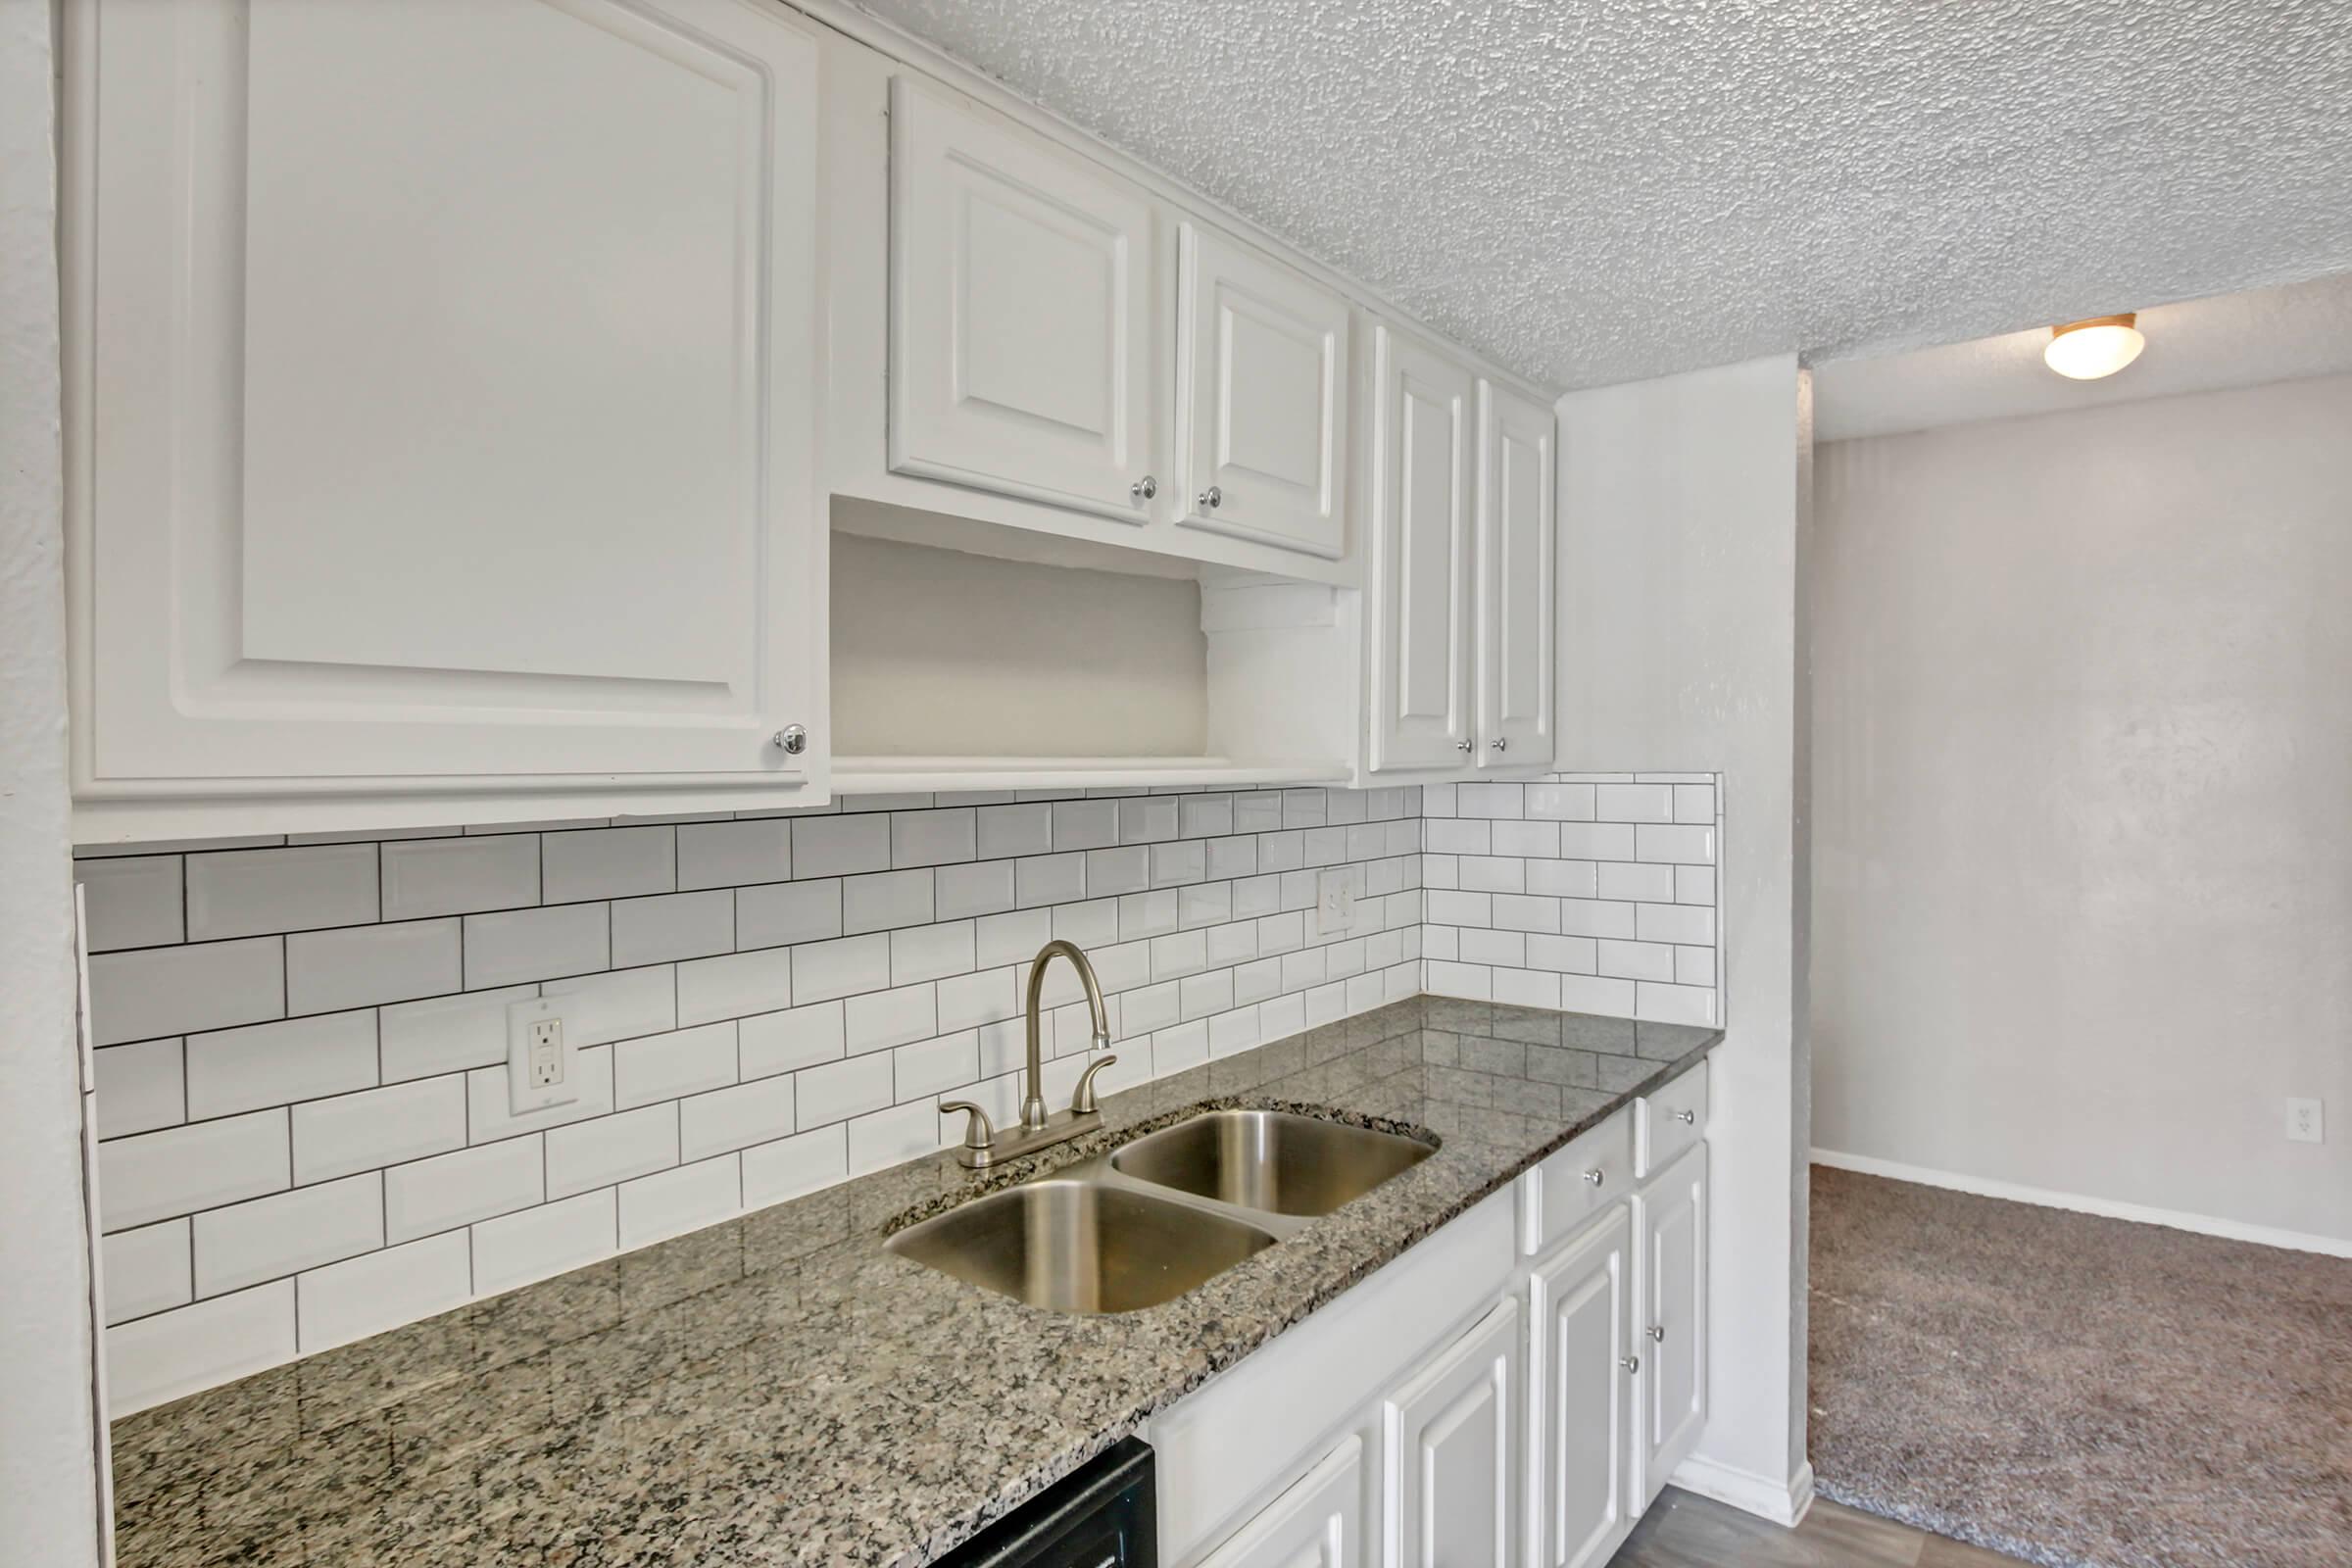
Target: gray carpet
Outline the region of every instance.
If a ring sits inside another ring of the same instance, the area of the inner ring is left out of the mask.
[[[1815,1167],[1812,1183],[1810,1451],[1820,1492],[1830,1498],[2056,1568],[2339,1568],[2352,1564],[2352,1262]]]

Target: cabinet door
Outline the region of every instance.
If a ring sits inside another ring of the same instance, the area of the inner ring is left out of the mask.
[[[1466,368],[1383,323],[1375,331],[1373,467],[1375,531],[1372,581],[1372,701],[1369,767],[1372,771],[1461,766],[1472,745],[1472,512],[1469,442],[1474,380]]]
[[[1642,1360],[1637,1502],[1645,1508],[1696,1443],[1706,1415],[1706,1245],[1707,1147],[1703,1142],[1683,1154],[1639,1193],[1636,1203],[1642,1277],[1636,1351]]]
[[[1177,504],[1182,524],[1336,560],[1346,553],[1344,448],[1347,417],[1348,313],[1345,300],[1211,230],[1188,221],[1181,226],[1179,249],[1179,447],[1187,466]]]
[[[1360,1568],[1364,1561],[1363,1456],[1361,1440],[1353,1434],[1201,1561],[1198,1568]]]
[[[808,24],[741,0],[527,0],[493,6],[103,4],[69,7],[65,181],[76,488],[73,541],[77,793],[84,801],[444,788],[480,778],[562,791],[676,773],[792,783],[808,763],[768,742],[782,725],[817,716],[824,538],[813,525],[815,36]]]
[[[889,461],[893,469],[1080,510],[1138,525],[1151,519],[1151,506],[1134,487],[1154,469],[1162,409],[1153,366],[1154,215],[1144,194],[909,75],[892,81]]]
[[[1536,1266],[1531,1281],[1533,1422],[1529,1446],[1531,1509],[1537,1543],[1536,1560],[1544,1568],[1592,1568],[1605,1563],[1632,1527],[1629,1474],[1632,1462],[1634,1377],[1624,1362],[1631,1355],[1632,1222],[1629,1207],[1621,1201]]]
[[[1383,1402],[1388,1568],[1517,1568],[1520,1550],[1520,1429],[1516,1403],[1521,1386],[1520,1313],[1515,1301],[1505,1300]]]
[[[1554,615],[1554,419],[1550,411],[1484,380],[1479,383],[1479,455],[1477,493],[1477,760],[1481,769],[1549,764],[1553,755]]]

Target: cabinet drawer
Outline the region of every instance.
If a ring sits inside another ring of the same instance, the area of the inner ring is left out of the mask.
[[[1630,1111],[1621,1111],[1553,1153],[1522,1178],[1521,1250],[1529,1256],[1544,1251],[1575,1229],[1587,1216],[1629,1194],[1635,1175],[1633,1120]]]
[[[1702,1061],[1656,1092],[1636,1102],[1634,1112],[1636,1130],[1637,1179],[1645,1180],[1684,1151],[1695,1145],[1703,1135],[1707,1119],[1707,1064]]]

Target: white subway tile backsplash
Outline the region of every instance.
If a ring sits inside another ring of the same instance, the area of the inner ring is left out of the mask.
[[[536,834],[506,834],[489,836],[386,842],[381,848],[383,919],[402,920],[528,906],[540,903],[540,840]]]
[[[617,1246],[616,1197],[613,1189],[606,1188],[476,1224],[471,1231],[473,1289],[477,1297],[499,1293],[593,1262],[613,1252]]]
[[[796,1124],[795,1081],[790,1075],[763,1078],[688,1098],[679,1103],[681,1159],[692,1161],[781,1138],[793,1132]]]
[[[612,1047],[615,1108],[624,1110],[733,1084],[737,1081],[737,1023],[732,1019],[619,1043]]]
[[[738,1041],[741,1075],[748,1081],[840,1058],[845,1053],[843,1005],[839,1000],[755,1015],[740,1020]]]
[[[235,851],[186,857],[186,918],[188,941],[199,942],[372,922],[378,918],[377,851],[373,843]]]
[[[288,1013],[315,1013],[422,998],[465,989],[459,919],[447,918],[352,927],[292,935],[285,938],[285,993]]]
[[[188,1219],[182,1218],[104,1236],[101,1261],[104,1278],[104,1320],[108,1326],[185,1304],[192,1299],[192,1269]]]
[[[105,1049],[94,1054],[98,1137],[108,1139],[177,1125],[186,1119],[183,1045],[179,1039],[172,1038]]]
[[[807,1069],[797,1074],[798,1119],[802,1126],[811,1127],[839,1121],[895,1103],[893,1061],[888,1054],[877,1052]]]
[[[103,1142],[99,1151],[99,1193],[103,1228],[110,1232],[207,1209],[286,1188],[290,1181],[290,1150],[287,1115],[282,1107]]]
[[[934,873],[927,868],[845,878],[843,883],[844,932],[853,935],[928,923],[934,918],[933,907]]]
[[[740,1161],[734,1154],[729,1154],[625,1182],[618,1189],[617,1221],[620,1248],[638,1248],[712,1224],[741,1210]]]
[[[208,945],[172,925],[187,857],[228,846],[148,848],[78,868],[91,889],[108,1250],[124,1260],[112,1307],[195,1329],[182,1342],[154,1331],[123,1354],[149,1357],[133,1390],[181,1375],[173,1356],[204,1358],[218,1301],[255,1300],[238,1354],[275,1334],[273,1358],[336,1343],[951,1143],[959,1129],[935,1109],[941,1096],[965,1095],[1008,1118],[1017,1110],[1027,963],[1050,936],[1079,943],[1097,963],[1120,1057],[1105,1087],[1141,1082],[1426,989],[1642,1015],[1688,1017],[1714,1007],[1712,863],[1637,858],[1636,832],[1691,830],[1711,836],[1720,803],[1711,775],[1576,777],[1361,792],[1122,790],[864,797],[816,812],[530,825],[484,834],[323,835],[297,857],[241,872],[244,917],[278,926]],[[576,1047],[580,1100],[517,1117],[510,1111],[506,1061],[509,1003],[544,994],[558,1004]],[[325,1262],[299,1249],[359,1245],[322,1224],[248,1238],[240,1257],[235,1221],[248,1206],[336,1195],[339,1184],[381,1180],[380,1230],[363,1252]],[[1066,965],[1048,969],[1041,1026],[1049,1098],[1064,1097],[1091,1055],[1092,1021]],[[344,925],[290,931],[319,916],[292,871],[381,867],[377,907]],[[1325,934],[1313,912],[1323,867],[1348,866],[1358,905],[1351,931]],[[257,1266],[297,1274],[211,1298],[185,1300],[199,1270],[233,1285]],[[192,1092],[201,1105],[225,1109],[270,1096],[272,1107],[178,1126]],[[372,1017],[381,1084],[364,1077],[361,1031]],[[344,1042],[313,1058],[269,1045],[308,1037]],[[263,899],[264,869],[285,867],[292,890]],[[1643,820],[1594,820],[1601,785],[1613,810]],[[279,841],[236,853],[284,857]]]
[[[1720,1021],[1716,991],[1711,987],[1700,987],[1643,981],[1639,986],[1634,1015],[1646,1020],[1710,1027]]]
[[[395,1245],[418,1237],[455,1229],[543,1202],[545,1158],[542,1138],[533,1134],[391,1167],[384,1172],[387,1241]]]
[[[204,1298],[384,1247],[382,1173],[369,1172],[198,1213],[192,1220],[196,1295]]]
[[[623,967],[647,965],[732,952],[735,948],[735,894],[730,890],[704,891],[618,900],[611,906],[611,962]]]
[[[560,905],[675,891],[675,827],[654,826],[601,828],[577,832],[550,833],[541,836],[542,885],[544,903]]]
[[[669,1101],[551,1130],[545,1136],[547,1188],[551,1201],[678,1164],[679,1117],[677,1102]]]
[[[780,1202],[847,1178],[847,1124],[838,1124],[744,1150],[740,1156],[745,1206],[756,1207]]]
[[[296,1184],[309,1184],[356,1172],[377,1169],[466,1147],[466,1085],[462,1074],[452,1073],[296,1104],[291,1111],[293,1177]]]
[[[804,1004],[885,988],[890,984],[890,943],[885,933],[804,945],[790,950],[794,992]]]
[[[284,1016],[286,996],[283,938],[265,938],[92,955],[87,966],[94,1044],[101,1046],[250,1023]]]
[[[682,1027],[790,1006],[794,1000],[793,973],[797,955],[808,953],[808,949],[772,948],[687,961],[675,965],[676,1018]]]
[[[440,998],[383,1006],[376,1010],[382,1077],[387,1084],[505,1061],[509,1047],[507,1008],[511,1002],[538,996],[538,985],[526,985],[494,991]],[[574,1020],[567,1018],[574,1045],[581,1044]]]
[[[676,882],[680,891],[788,881],[792,876],[791,824],[781,817],[680,825],[676,830]]]
[[[283,1280],[107,1329],[105,1342],[112,1413],[118,1415],[142,1409],[279,1364],[296,1354],[295,1282]]]
[[[456,1231],[390,1248],[302,1273],[296,1283],[299,1350],[309,1355],[462,1305],[471,1295],[471,1260],[467,1235]]]
[[[181,858],[176,856],[139,856],[75,860],[73,875],[83,891],[87,949],[90,953],[179,943],[184,940]]]
[[[201,1120],[373,1086],[378,1081],[375,1013],[363,1009],[189,1036],[186,1042],[186,1089],[188,1117]]]
[[[1712,864],[1715,857],[1715,829],[1711,826],[1643,824],[1636,829],[1637,839],[1636,858],[1645,861]]]
[[[838,876],[887,870],[890,864],[890,817],[878,811],[858,814],[804,818],[793,822],[794,872],[804,878]]]

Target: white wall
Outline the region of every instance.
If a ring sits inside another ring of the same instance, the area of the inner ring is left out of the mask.
[[[2337,376],[1824,446],[1818,573],[1815,1140],[1825,1151],[2322,1238],[2352,1242],[2352,376]],[[2283,1141],[2283,1097],[2324,1097],[2335,1122],[2323,1146]]]
[[[1728,1039],[1714,1059],[1711,1394],[1710,1421],[1696,1455],[1674,1479],[1756,1511],[1787,1516],[1810,1487],[1804,1456],[1806,1045],[1802,898],[1806,868],[1800,577],[1810,428],[1805,378],[1791,356],[1573,395],[1561,399],[1559,765],[1720,771],[1723,779],[1720,912]]]
[[[72,950],[66,768],[60,418],[50,13],[44,4],[0,5],[0,1194],[7,1195],[0,1224],[0,1537],[10,1560],[74,1568],[99,1562],[101,1506],[94,1454],[93,1355]]]

